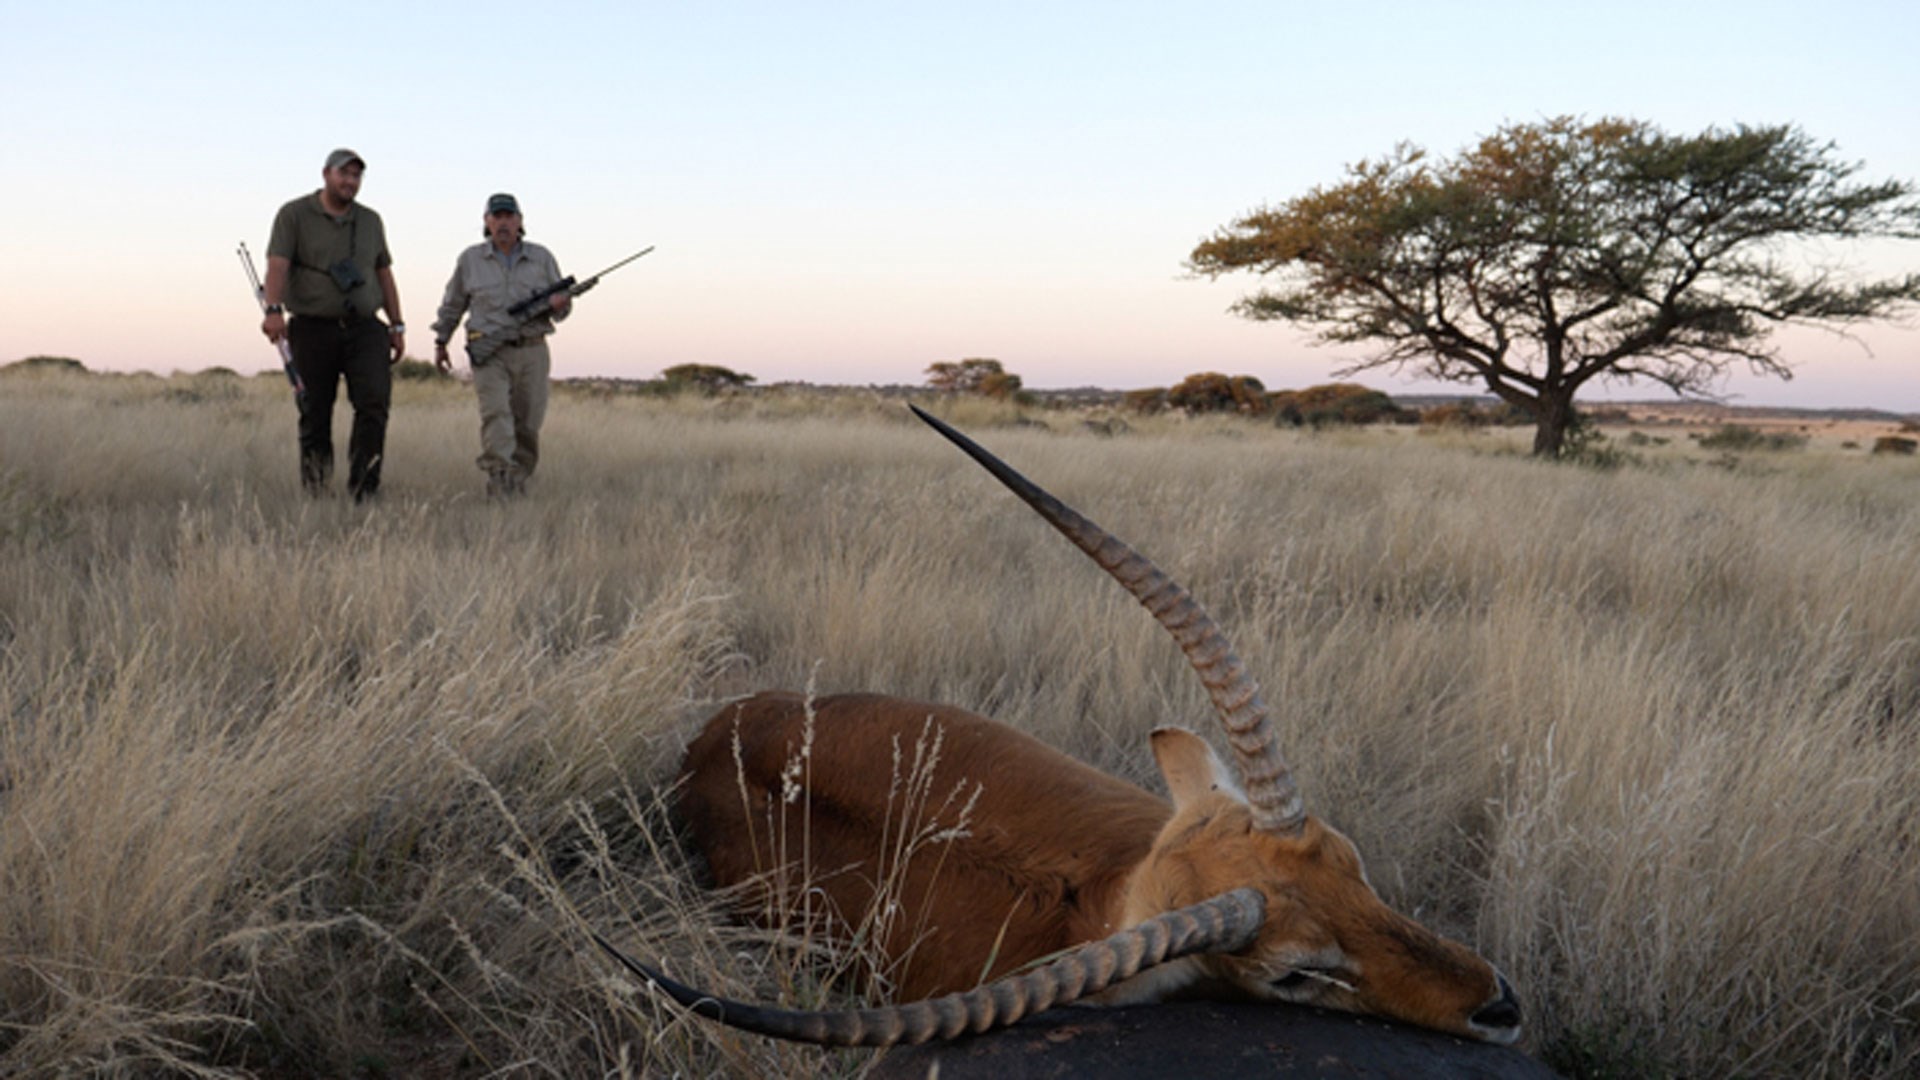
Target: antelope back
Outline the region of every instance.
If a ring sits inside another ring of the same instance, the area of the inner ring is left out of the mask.
[[[679,810],[684,824],[718,886],[750,885],[749,913],[759,921],[784,922],[793,916],[807,887],[823,898],[843,940],[873,929],[899,992],[915,997],[961,990],[1052,953],[1109,934],[1122,887],[1172,810],[1164,800],[1100,772],[1000,723],[951,707],[862,693],[817,698],[771,691],[722,707],[688,749]],[[876,909],[896,914],[885,926],[867,924]]]

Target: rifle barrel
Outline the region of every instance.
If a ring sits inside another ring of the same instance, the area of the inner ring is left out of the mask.
[[[655,246],[650,245],[640,251],[621,260],[592,276],[589,280],[595,280],[653,251]]]
[[[540,303],[552,296],[562,294],[577,296],[596,286],[600,278],[653,251],[655,246],[651,245],[621,260],[585,280],[577,280],[571,276],[532,294],[508,306],[507,314],[516,319],[525,320],[543,317],[545,312],[534,312]]]
[[[289,339],[284,336],[274,343],[285,373],[293,389],[297,408],[304,410],[305,388],[292,356]],[[258,274],[250,252],[243,240],[238,246],[237,253],[252,287],[256,301],[264,313],[266,306],[264,285]]]
[[[239,243],[237,251],[250,282],[256,294],[256,298],[264,292],[264,286],[259,276],[251,255],[243,241]]]

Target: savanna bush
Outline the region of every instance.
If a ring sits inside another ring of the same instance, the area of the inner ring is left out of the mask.
[[[1701,448],[1738,452],[1780,452],[1804,449],[1808,441],[1807,436],[1785,432],[1767,431],[1750,426],[1735,424],[1723,424],[1712,432],[1697,436],[1697,443]]]
[[[1273,405],[1261,381],[1250,375],[1229,376],[1215,372],[1203,372],[1190,375],[1166,391],[1167,407],[1182,410],[1190,414],[1229,412],[1245,415],[1262,416],[1272,412]]]
[[[1295,426],[1357,425],[1412,422],[1417,418],[1411,412],[1400,407],[1385,393],[1354,383],[1336,383],[1310,387],[1296,391],[1276,391],[1269,398],[1276,423]]]

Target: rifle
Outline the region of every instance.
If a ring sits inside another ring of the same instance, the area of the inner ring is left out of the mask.
[[[578,281],[571,275],[512,304],[506,310],[506,326],[491,328],[476,330],[472,320],[468,322],[466,347],[471,364],[482,365],[501,347],[504,341],[514,336],[520,327],[550,315],[550,298],[561,293],[576,297],[598,284],[600,278],[654,250],[653,246],[649,246],[583,281]]]
[[[287,338],[283,335],[276,345],[286,375],[293,389],[297,407],[304,411],[305,397],[304,384],[295,366]],[[238,247],[238,255],[251,285],[256,300],[264,313],[266,306],[264,285],[258,274],[254,262],[243,240]]]
[[[557,294],[564,292],[571,296],[577,296],[596,286],[602,277],[651,252],[655,248],[650,245],[644,249],[619,261],[582,282],[576,283],[576,279],[571,275],[509,306],[508,315],[522,322],[543,316],[544,312],[536,310]]]

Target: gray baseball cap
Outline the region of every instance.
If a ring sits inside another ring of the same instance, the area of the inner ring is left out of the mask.
[[[335,169],[351,163],[358,164],[364,169],[367,165],[362,157],[355,151],[344,148],[333,150],[327,157],[325,167],[329,170]]]
[[[517,201],[513,195],[506,193],[497,193],[490,196],[487,202],[487,213],[511,213],[516,214],[520,213]]]

